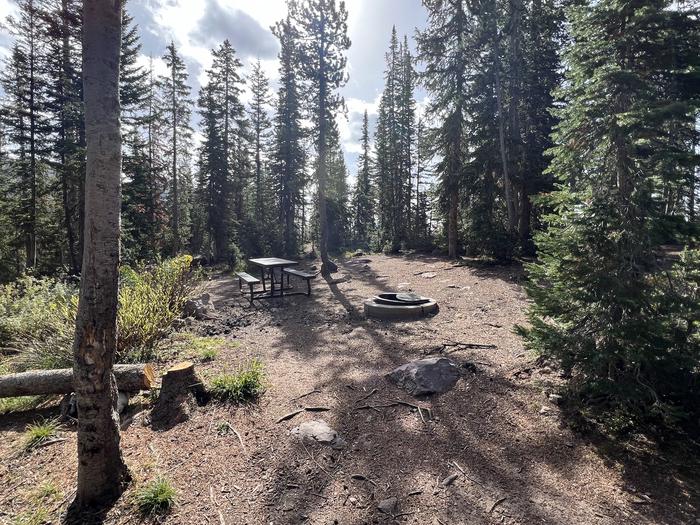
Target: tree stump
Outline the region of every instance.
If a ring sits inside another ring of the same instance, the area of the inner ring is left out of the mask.
[[[197,375],[192,362],[186,361],[175,365],[169,369],[163,377],[159,397],[151,413],[151,422],[154,429],[163,430],[170,428],[188,419],[192,407],[195,403],[201,405],[207,403],[208,395],[201,380]]]

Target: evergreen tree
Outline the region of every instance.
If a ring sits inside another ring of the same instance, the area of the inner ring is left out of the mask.
[[[244,108],[240,100],[242,80],[239,71],[241,65],[230,42],[226,39],[220,47],[212,52],[214,60],[208,74],[210,83],[200,91],[199,104],[205,138],[200,155],[199,195],[206,196],[207,208],[207,227],[213,243],[213,257],[219,261],[228,260],[233,249],[232,244],[237,241],[235,227],[236,223],[241,224],[246,218],[243,205],[243,193],[248,171],[247,146],[247,131]]]
[[[449,257],[457,257],[458,245],[459,194],[462,187],[466,161],[465,157],[468,132],[465,126],[467,115],[467,84],[470,71],[469,62],[468,43],[473,30],[472,24],[464,3],[460,0],[424,0],[428,13],[428,28],[418,33],[417,40],[419,52],[418,57],[426,65],[421,77],[431,96],[428,113],[439,121],[433,135],[434,149],[441,157],[435,168],[439,183],[438,190],[440,206],[447,216],[447,240]]]
[[[255,231],[254,236],[257,240],[258,247],[256,254],[270,253],[273,248],[277,243],[277,232],[276,219],[278,214],[276,209],[277,201],[271,192],[272,181],[269,172],[269,156],[271,145],[271,122],[267,112],[270,104],[269,82],[258,59],[253,65],[249,80],[249,86],[252,97],[248,113],[250,126],[252,151],[254,166],[254,211],[251,215],[255,222]]]
[[[39,215],[42,211],[39,206],[44,179],[48,149],[47,136],[49,129],[46,117],[47,85],[45,74],[46,48],[41,32],[39,7],[34,0],[20,0],[18,18],[8,18],[8,24],[15,38],[15,42],[1,83],[6,94],[6,106],[3,112],[9,138],[18,150],[11,169],[15,176],[19,205],[15,219],[22,236],[25,254],[25,264],[27,268],[35,268],[38,260],[37,245]]]
[[[697,13],[684,11],[664,0],[646,2],[608,1],[572,8],[570,14],[573,42],[565,55],[569,68],[561,97],[551,171],[560,184],[547,200],[553,212],[546,217],[547,229],[535,237],[541,262],[530,266],[530,279],[527,289],[534,302],[530,312],[531,328],[521,329],[529,347],[560,362],[565,370],[577,376],[573,383],[588,402],[628,418],[654,414],[671,420],[683,411],[698,410],[698,358],[700,351],[697,324],[698,309],[696,284],[700,260],[695,254],[686,254],[677,269],[669,272],[661,244],[683,238],[676,215],[683,212],[666,207],[663,189],[666,180],[687,176],[698,160],[690,146],[697,138],[694,122],[698,111],[698,99],[691,95],[699,65]]]
[[[337,266],[328,258],[328,223],[326,193],[329,174],[328,153],[329,138],[337,110],[343,106],[343,101],[337,90],[344,85],[347,79],[345,69],[347,60],[345,53],[351,44],[347,34],[347,12],[343,0],[337,4],[335,0],[305,0],[300,4],[289,2],[290,19],[293,20],[299,35],[299,61],[300,71],[306,82],[306,99],[309,103],[310,116],[314,126],[314,142],[317,150],[316,175],[320,237],[319,246],[322,263],[321,272],[325,277],[337,270]]]
[[[280,86],[278,91],[274,127],[274,140],[271,167],[275,190],[280,197],[279,208],[282,231],[282,253],[291,258],[299,253],[304,236],[300,237],[296,223],[296,217],[300,208],[303,214],[306,157],[303,141],[304,134],[302,124],[301,106],[298,71],[299,63],[295,29],[289,18],[277,23],[273,30],[280,43],[279,62]]]
[[[352,226],[354,243],[368,249],[375,228],[374,213],[374,193],[372,185],[372,173],[368,117],[366,109],[363,118],[361,137],[361,145],[362,151],[359,157],[357,179],[352,204]]]
[[[190,120],[192,107],[186,67],[173,42],[171,41],[163,58],[169,73],[160,78],[160,93],[159,100],[162,105],[160,111],[168,124],[170,139],[169,146],[164,153],[169,162],[170,175],[169,180],[169,208],[171,224],[171,232],[170,247],[173,254],[179,253],[182,248],[183,240],[188,238],[188,223],[189,209],[187,205],[188,183],[191,177],[189,159],[192,131]]]
[[[81,4],[74,0],[58,0],[44,3],[42,15],[45,27],[44,31],[48,49],[46,65],[48,83],[46,108],[50,118],[53,157],[51,163],[58,177],[61,191],[62,215],[68,263],[71,273],[78,274],[81,268],[83,204],[85,139],[82,94],[81,58],[82,54],[81,29]]]

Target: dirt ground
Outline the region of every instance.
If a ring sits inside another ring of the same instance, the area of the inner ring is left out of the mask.
[[[617,446],[598,437],[574,433],[545,394],[558,382],[556,371],[538,366],[511,329],[524,321],[525,300],[519,267],[459,266],[438,257],[370,255],[341,262],[338,276],[346,276],[345,282],[330,285],[320,277],[313,282],[313,297],[297,296],[258,302],[251,308],[240,297],[232,279],[220,276],[206,284],[217,306],[218,319],[193,326],[200,333],[225,337],[230,342],[213,362],[196,364],[204,378],[258,357],[265,365],[268,389],[256,405],[240,407],[212,404],[195,409],[188,421],[161,432],[147,426],[148,403],[134,404],[123,418],[123,452],[135,480],[133,487],[162,473],[171,479],[179,494],[172,513],[155,521],[176,524],[341,524],[388,523],[437,525],[486,524],[700,524],[697,453],[687,465],[670,452],[650,453],[648,447]],[[16,454],[26,423],[56,414],[54,407],[0,418],[0,523],[10,523],[32,506],[32,491],[43,480],[51,480],[61,487],[61,497],[51,502],[49,520],[56,520],[69,501],[76,468],[74,430],[64,427],[65,440],[24,455]],[[452,391],[417,401],[387,381],[384,375],[395,367],[427,355],[445,355],[461,366],[463,376]],[[362,301],[379,291],[406,289],[435,298],[441,307],[437,316],[418,321],[389,323],[364,319]],[[295,426],[312,419],[324,419],[347,443],[342,450],[303,443],[290,433]],[[106,516],[106,523],[137,523],[142,521],[133,508],[132,487]],[[302,407],[328,408],[321,412],[304,412],[277,424],[280,417]],[[388,515],[377,508],[382,500],[396,497],[398,504]],[[226,421],[239,433],[222,434],[216,430]],[[431,414],[396,403],[397,399],[430,409]],[[496,346],[492,348],[454,347],[453,342]],[[452,483],[442,483],[455,473]]]

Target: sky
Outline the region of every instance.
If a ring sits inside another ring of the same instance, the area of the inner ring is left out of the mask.
[[[157,73],[165,71],[161,58],[168,43],[173,40],[187,64],[195,100],[200,86],[206,82],[206,71],[211,65],[211,50],[228,37],[247,71],[254,60],[260,59],[274,89],[276,85],[278,44],[269,27],[286,16],[286,0],[129,0],[126,7],[139,26],[142,45],[142,64],[147,64],[152,56]],[[351,177],[355,176],[363,111],[368,110],[371,130],[376,122],[377,106],[383,85],[384,55],[388,47],[392,25],[395,25],[400,38],[407,34],[411,43],[416,28],[424,28],[426,21],[426,12],[419,0],[347,0],[348,20],[348,31],[352,44],[348,54],[349,81],[342,91],[347,107],[347,119],[341,116],[338,120],[342,143]],[[0,0],[0,18],[4,19],[16,9],[13,0]],[[0,30],[0,54],[5,54],[10,42],[6,30]],[[423,92],[416,92],[419,105],[425,96]]]

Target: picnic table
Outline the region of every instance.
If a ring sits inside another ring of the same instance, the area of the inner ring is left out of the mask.
[[[262,279],[263,293],[267,292],[266,283],[266,272],[269,272],[271,289],[270,290],[270,295],[272,298],[275,294],[275,280],[274,271],[276,268],[280,268],[280,295],[283,295],[283,274],[282,270],[287,267],[298,265],[298,261],[289,260],[275,257],[268,257],[264,258],[259,258],[249,259],[249,262],[261,268],[261,275]]]

